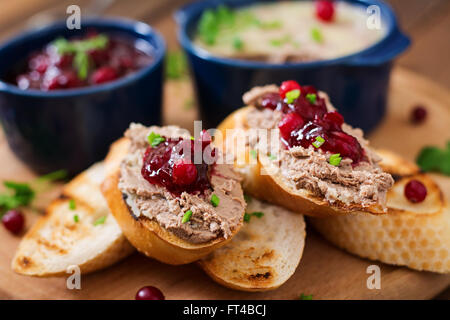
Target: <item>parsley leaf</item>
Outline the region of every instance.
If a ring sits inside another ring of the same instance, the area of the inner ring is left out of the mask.
[[[313,295],[306,295],[302,293],[299,297],[300,300],[313,300]]]
[[[428,146],[423,148],[417,157],[416,161],[420,168],[424,171],[433,171],[440,172],[446,175],[450,176],[450,141],[448,141],[446,147],[442,149],[432,146]]]
[[[5,193],[0,195],[0,216],[3,216],[4,213],[12,209],[22,206],[26,206],[30,204],[35,197],[35,193],[28,184],[24,183],[19,183],[10,181],[6,181],[2,184],[9,190]]]
[[[165,62],[165,74],[168,79],[179,79],[187,75],[187,64],[186,57],[183,52],[179,51],[171,51],[173,52],[168,52]]]
[[[161,143],[165,141],[165,140],[166,139],[159,134],[154,133],[156,132],[151,132],[148,137],[148,141],[152,147],[156,147],[157,146]]]

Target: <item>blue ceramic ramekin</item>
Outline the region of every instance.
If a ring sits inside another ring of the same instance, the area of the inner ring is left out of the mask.
[[[106,84],[82,88],[46,92],[35,90],[22,90],[11,84],[0,80],[0,117],[9,145],[16,155],[36,172],[43,173],[65,168],[71,174],[75,174],[105,156],[111,143],[122,135],[132,120],[146,124],[160,124],[161,114],[163,63],[165,52],[165,43],[161,36],[149,26],[141,22],[112,18],[83,19],[81,30],[67,30],[65,21],[22,34],[0,46],[0,79],[4,79],[5,75],[13,65],[24,59],[33,51],[38,50],[59,36],[70,37],[86,32],[86,29],[94,29],[100,32],[122,35],[150,44],[153,58],[151,65],[125,77]]]
[[[195,80],[201,115],[207,126],[215,126],[227,115],[242,105],[241,95],[254,86],[274,83],[279,85],[282,81],[293,79],[302,84],[310,84],[328,93],[334,106],[343,114],[347,122],[368,131],[374,128],[380,121],[385,113],[386,103],[392,60],[409,46],[411,40],[399,30],[396,18],[391,8],[382,1],[372,0],[346,0],[351,4],[366,8],[371,5],[379,5],[382,22],[388,30],[386,36],[374,45],[358,53],[330,60],[296,63],[274,64],[217,57],[194,45],[190,39],[196,30],[198,20],[205,9],[214,8],[221,4],[225,4],[230,7],[238,7],[261,2],[269,2],[262,0],[205,0],[186,5],[179,10],[175,16],[179,27],[178,38],[189,59]]]

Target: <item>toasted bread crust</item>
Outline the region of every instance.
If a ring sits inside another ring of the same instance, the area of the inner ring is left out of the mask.
[[[104,225],[96,227],[92,225],[92,220],[99,216],[107,213],[107,206],[101,195],[97,181],[93,181],[88,175],[97,175],[96,171],[102,169],[102,164],[97,164],[79,175],[65,186],[61,197],[53,201],[47,208],[44,216],[39,218],[38,220],[23,238],[11,263],[12,269],[19,274],[38,277],[66,276],[68,267],[75,264],[80,268],[81,274],[85,274],[105,268],[121,260],[132,253],[134,249],[125,238],[110,213]],[[77,205],[75,210],[69,209],[69,203],[73,199]],[[81,215],[78,223],[73,223],[73,214]]]
[[[127,139],[123,138],[114,143],[105,161],[108,169],[107,177],[102,185],[102,191],[110,209],[128,240],[139,251],[148,256],[168,264],[177,265],[190,263],[199,259],[225,244],[238,232],[240,226],[234,230],[232,236],[227,239],[221,237],[206,243],[200,244],[192,244],[180,238],[163,228],[156,222],[142,216],[136,219],[131,213],[129,208],[123,198],[122,192],[118,189],[118,184],[120,176],[119,164],[128,151],[128,147],[129,143]]]
[[[258,155],[258,161],[257,165],[249,166],[248,173],[245,178],[244,187],[246,193],[268,202],[282,206],[292,211],[314,217],[327,217],[348,214],[352,212],[359,211],[367,212],[373,214],[382,214],[386,213],[380,206],[376,205],[365,207],[355,204],[347,205],[338,201],[331,205],[326,201],[304,190],[301,193],[289,187],[275,174],[261,174],[262,170],[266,172],[270,172],[269,167],[270,161],[265,157]],[[226,129],[243,128],[245,125],[245,119],[246,113],[250,111],[250,107],[244,107],[234,112],[225,119],[218,127],[223,136],[223,141],[226,141]],[[225,148],[225,144],[218,147]],[[247,154],[244,159],[249,159]],[[244,152],[248,153],[249,149]]]
[[[399,176],[399,178],[387,195],[388,215],[375,216],[364,213],[359,213],[349,216],[344,216],[322,219],[310,219],[311,224],[328,240],[339,247],[361,257],[384,262],[390,264],[404,266],[421,271],[430,271],[440,273],[450,273],[450,208],[444,198],[441,190],[429,175],[419,173],[418,168],[412,163],[390,152],[379,149],[378,153],[383,159],[380,165],[388,172]],[[409,202],[404,196],[403,192],[405,183],[412,179],[419,180],[426,186],[428,195],[422,203],[414,204]]]

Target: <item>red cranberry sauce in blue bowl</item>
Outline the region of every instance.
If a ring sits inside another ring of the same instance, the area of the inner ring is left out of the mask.
[[[0,119],[9,145],[14,153],[32,169],[40,174],[65,168],[70,174],[75,174],[104,157],[111,143],[121,135],[131,122],[139,122],[148,125],[160,125],[162,92],[162,64],[165,54],[165,42],[153,28],[141,22],[119,19],[103,18],[94,20],[84,19],[80,30],[68,30],[64,21],[46,27],[21,34],[0,46]]]

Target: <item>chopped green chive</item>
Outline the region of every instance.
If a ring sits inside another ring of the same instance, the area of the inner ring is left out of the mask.
[[[268,156],[271,161],[272,159],[272,161],[277,159],[276,155],[269,154]]]
[[[312,93],[308,93],[306,96],[306,98],[311,104],[315,104],[316,102],[317,97],[316,94]]]
[[[318,148],[322,146],[325,141],[321,136],[317,136],[315,140],[312,144],[314,147]]]
[[[211,204],[215,207],[217,207],[219,205],[220,201],[219,197],[216,195],[214,193],[211,197]]]
[[[312,28],[311,31],[311,36],[313,40],[319,43],[321,43],[323,40],[323,36],[321,30],[317,28]]]
[[[282,27],[282,22],[277,20],[273,20],[275,21],[263,22],[262,22],[259,24],[260,28],[265,29],[278,29]]]
[[[244,221],[246,222],[250,222],[252,216],[257,216],[255,217],[260,218],[264,216],[264,213],[262,212],[253,212],[251,213],[245,213],[244,216]]]
[[[160,143],[166,141],[164,140],[166,139],[159,134],[154,133],[156,132],[151,132],[148,137],[148,141],[152,147],[155,147],[159,145]]]
[[[74,199],[71,199],[69,202],[69,209],[71,210],[75,210],[76,208],[76,204]]]
[[[182,221],[183,224],[189,221],[193,213],[191,210],[187,210],[183,216]]]
[[[192,135],[190,138],[191,140],[195,140],[195,139]]]
[[[294,89],[296,90],[292,90],[286,93],[286,102],[289,104],[293,103],[300,95],[300,90],[298,89]]]
[[[257,151],[253,149],[252,148],[249,152],[252,157],[256,159],[257,157]]]
[[[250,196],[246,194],[244,194],[244,201],[245,199],[246,203],[250,203],[252,200],[251,196]]]
[[[313,295],[306,295],[302,293],[299,298],[301,300],[313,300]]]
[[[74,215],[73,218],[74,222],[77,223],[79,222],[79,216],[78,215]]]
[[[238,37],[235,37],[233,40],[233,48],[238,51],[242,50],[243,46],[244,45],[242,40]]]
[[[95,226],[100,225],[105,223],[107,216],[103,216],[99,218],[95,221],[94,221],[93,225]]]
[[[329,163],[334,166],[339,166],[340,162],[341,162],[342,158],[341,158],[339,153],[331,155],[329,159]]]

